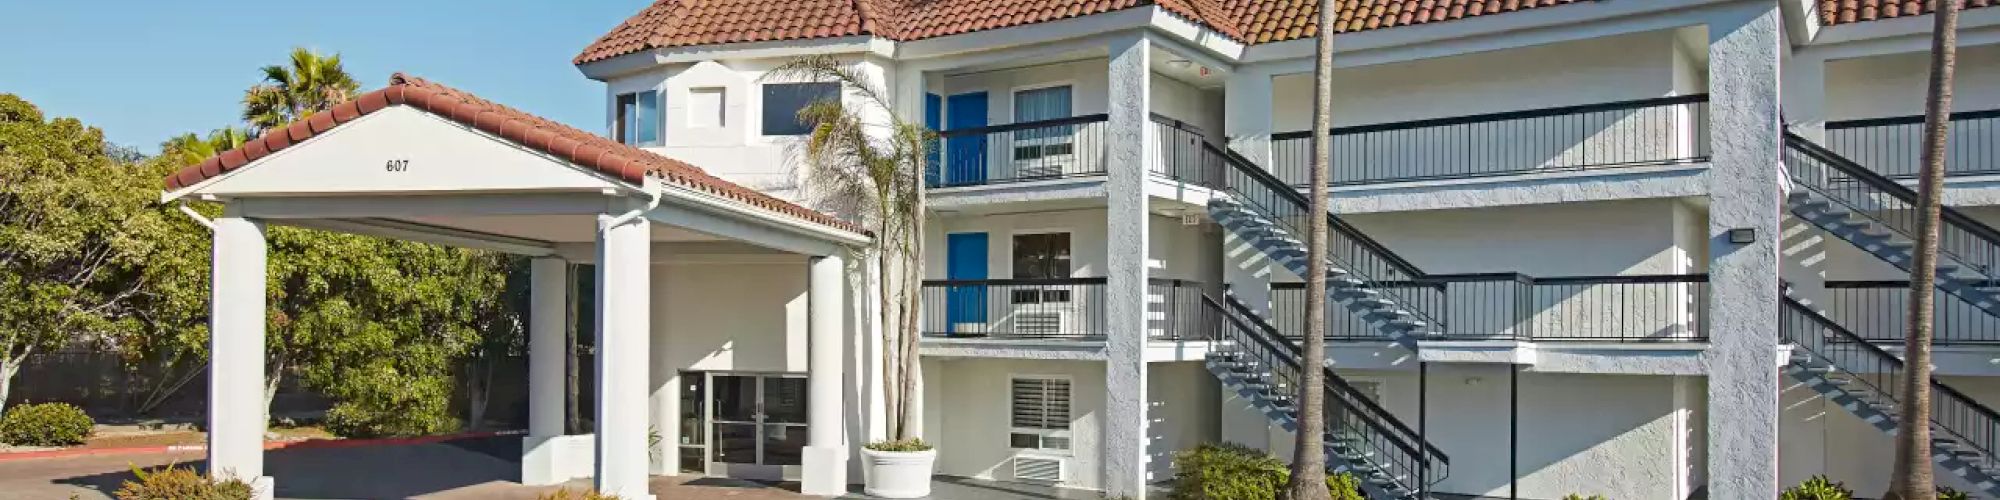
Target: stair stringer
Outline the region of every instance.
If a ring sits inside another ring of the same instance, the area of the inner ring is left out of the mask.
[[[1880,223],[1841,207],[1827,197],[1802,184],[1794,183],[1787,200],[1787,208],[1795,216],[1906,272],[1911,271],[1914,263],[1914,242],[1898,233],[1881,227]],[[1948,254],[1940,253],[1935,287],[1997,317],[2000,317],[2000,296],[1984,288],[1992,279]]]
[[[1417,352],[1420,340],[1436,336],[1430,322],[1382,297],[1382,292],[1329,259],[1327,285],[1328,299],[1361,319],[1397,345],[1413,353]],[[1262,215],[1234,200],[1224,196],[1213,197],[1208,206],[1210,216],[1219,225],[1261,252],[1268,258],[1296,275],[1308,275],[1305,244]]]

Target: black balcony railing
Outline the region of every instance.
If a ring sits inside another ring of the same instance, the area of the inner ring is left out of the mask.
[[[1152,127],[1159,143],[1159,153],[1149,162],[1148,169],[1151,174],[1192,184],[1211,187],[1220,186],[1223,181],[1223,171],[1226,166],[1224,157],[1218,153],[1218,147],[1210,140],[1212,136],[1199,127],[1158,114],[1152,114]]]
[[[1917,192],[1910,187],[1897,182],[1816,143],[1792,133],[1786,133],[1783,164],[1792,183],[1823,195],[1838,207],[1877,223],[1882,227],[1912,241],[1918,240],[1922,219]],[[1939,254],[1978,273],[1990,273],[2000,269],[2000,232],[1949,206],[1944,206],[1940,215],[1943,225],[1938,227]]]
[[[1707,94],[1660,98],[1334,128],[1332,132],[1331,185],[1346,185],[1491,176],[1702,162],[1709,157]],[[1293,186],[1305,186],[1311,166],[1312,138],[1309,130],[1272,135],[1272,173]]]
[[[1416,281],[1373,284],[1395,290],[1403,297],[1424,297],[1433,302],[1449,327],[1442,329],[1447,339],[1462,340],[1604,341],[1627,342],[1668,341],[1697,341],[1706,340],[1707,275],[1648,275],[1538,278],[1512,273],[1431,275]],[[1303,332],[1304,292],[1303,283],[1273,283],[1272,306],[1278,329],[1294,339]],[[1380,332],[1353,316],[1329,310],[1329,340],[1375,340],[1384,338]]]
[[[1067,118],[943,131],[938,134],[942,140],[940,164],[936,170],[927,173],[927,182],[933,188],[982,185],[1100,175],[1106,174],[1105,137],[1107,114],[1097,114]]]
[[[929,336],[985,338],[1097,340],[1108,335],[1105,311],[1105,277],[1087,278],[958,280],[925,281],[922,288],[921,334]],[[1149,285],[1147,336],[1159,339],[1203,338],[1214,325],[1214,318],[1205,318],[1199,315],[1205,284],[1193,281],[1170,279],[1151,279]]]
[[[1322,367],[1325,382],[1324,411],[1329,435],[1364,451],[1363,458],[1408,485],[1415,485],[1423,489],[1449,475],[1449,456],[1424,439],[1424,433],[1412,429],[1330,368]],[[1304,351],[1298,344],[1279,338],[1274,330],[1233,297],[1225,297],[1226,305],[1213,299],[1203,299],[1203,306],[1218,323],[1209,338],[1218,352],[1233,352],[1267,370],[1264,382],[1277,387],[1299,387],[1307,368],[1300,363]]]
[[[1778,319],[1782,340],[1828,361],[1847,375],[1848,390],[1876,395],[1884,402],[1901,406],[1910,398],[1903,385],[1903,363],[1900,358],[1830,319],[1815,313],[1812,309],[1790,297],[1781,297],[1784,304]],[[2000,414],[1950,386],[1939,382],[1934,377],[1930,382],[1931,421],[1936,431],[1932,437],[1952,439],[1977,454],[1962,458],[1988,468],[2000,464],[1992,452],[2000,449]]]
[[[1924,116],[1914,116],[1826,122],[1825,144],[1827,148],[1883,176],[1894,178],[1914,177],[1920,173]],[[2000,110],[1952,113],[1947,138],[1947,151],[1945,169],[1947,175],[2000,174]]]
[[[1909,283],[1903,280],[1878,281],[1829,281],[1825,283],[1827,316],[1856,334],[1872,342],[1899,343],[1904,340],[1908,307]],[[1934,303],[1934,342],[1940,344],[2000,344],[2000,318],[1962,300],[1951,299],[1939,291]]]

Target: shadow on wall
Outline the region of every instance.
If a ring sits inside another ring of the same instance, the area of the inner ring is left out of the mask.
[[[403,498],[446,491],[491,482],[519,482],[520,437],[514,435],[452,441],[438,444],[366,446],[339,448],[280,449],[265,452],[265,473],[275,478],[277,496],[283,498]],[[88,488],[107,493],[118,490],[124,482],[135,479],[130,471],[56,479],[51,482]],[[207,464],[204,459],[179,464],[205,472]]]

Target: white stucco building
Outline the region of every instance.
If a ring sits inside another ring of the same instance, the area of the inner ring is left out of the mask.
[[[802,199],[796,109],[819,98],[859,99],[831,84],[769,78],[770,69],[802,54],[832,55],[885,86],[899,117],[943,131],[928,190],[920,423],[944,475],[1047,484],[1137,499],[1172,476],[1171,453],[1207,442],[1234,441],[1289,456],[1302,290],[1314,24],[1313,8],[1247,0],[1081,2],[1059,9],[984,0],[655,3],[586,48],[574,61],[584,76],[606,83],[604,130],[577,132],[414,77],[175,176],[166,199],[226,205],[216,221],[214,466],[261,477],[256,447],[263,225],[288,224],[534,255],[536,319],[531,357],[532,421],[522,462],[524,483],[594,476],[600,488],[632,495],[650,473],[800,480],[806,493],[835,493],[860,480],[858,446],[883,436],[880,347],[867,233]],[[1330,463],[1356,471],[1382,499],[1428,493],[1548,499],[1575,492],[1621,499],[1772,498],[1780,488],[1822,473],[1872,497],[1887,488],[1903,299],[1930,16],[1875,2],[1708,0],[1477,2],[1373,0],[1342,14],[1334,80],[1332,279]],[[1992,497],[2000,439],[2000,295],[2000,187],[2000,8],[1964,12],[1939,313],[1936,450],[1941,484]],[[564,436],[560,319],[569,262],[596,266],[595,434]]]

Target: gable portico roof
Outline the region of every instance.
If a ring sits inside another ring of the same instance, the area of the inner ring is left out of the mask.
[[[657,177],[665,185],[688,189],[724,198],[734,203],[857,234],[867,234],[857,224],[714,177],[696,166],[501,105],[443,85],[397,72],[387,87],[365,94],[281,129],[274,129],[236,149],[230,150],[178,171],[164,179],[168,191],[180,190],[238,169],[271,154],[326,133],[343,124],[392,106],[408,106],[494,135],[512,143],[562,159],[570,163],[625,182],[641,184],[647,176]]]

